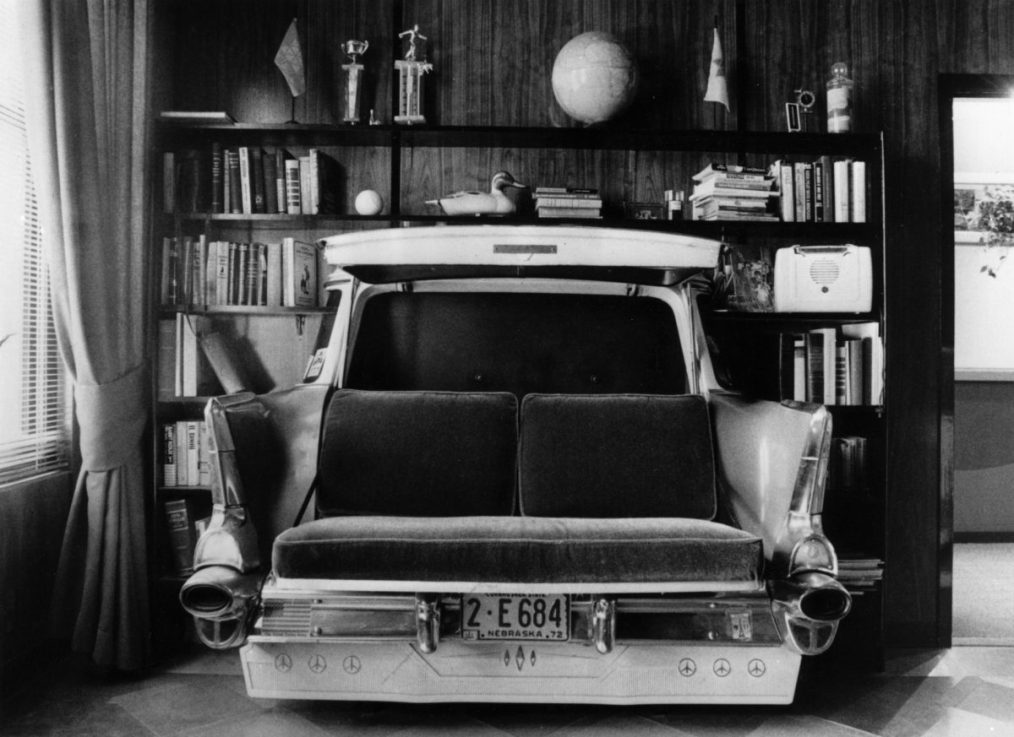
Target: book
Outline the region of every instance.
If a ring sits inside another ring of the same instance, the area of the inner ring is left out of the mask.
[[[212,142],[211,147],[211,213],[220,213],[224,212],[224,198],[223,153],[221,144],[218,142]]]
[[[193,573],[193,556],[196,543],[196,532],[191,511],[187,500],[183,499],[166,500],[163,505],[167,533],[173,560],[174,573],[181,576]]]
[[[176,183],[177,174],[175,158],[175,153],[171,151],[163,152],[163,176],[162,180],[163,192],[163,212],[168,214],[176,211],[177,204]]]
[[[757,178],[763,178],[767,176],[767,169],[715,162],[711,162],[696,174],[692,176],[692,181],[699,182],[709,178],[723,177],[728,178],[728,177],[744,179]]]
[[[250,389],[250,381],[242,365],[237,359],[233,349],[226,338],[221,333],[214,331],[208,331],[199,337],[200,346],[203,351],[212,370],[225,393],[230,394]]]
[[[279,241],[266,244],[266,293],[265,304],[269,306],[282,306],[282,245]]]
[[[266,197],[264,177],[264,158],[262,149],[258,147],[253,147],[249,149],[250,162],[251,213],[262,214],[266,212]]]
[[[198,483],[202,486],[210,486],[211,482],[210,449],[210,440],[207,422],[201,421],[197,423],[198,429]]]
[[[547,196],[540,196],[536,198],[535,205],[536,210],[547,208],[561,207],[566,208],[590,208],[597,209],[602,207],[602,199],[597,197],[573,196],[555,196],[551,197]]]
[[[239,214],[243,212],[242,186],[238,150],[231,150],[227,152],[227,165],[230,193],[229,204],[229,211],[234,214]]]
[[[186,421],[179,420],[173,423],[173,430],[175,441],[175,453],[177,480],[177,486],[185,487],[189,485],[187,458],[186,431]]]
[[[299,215],[302,211],[302,198],[301,167],[299,159],[285,159],[284,165],[286,213],[290,215]]]
[[[543,207],[537,209],[537,215],[541,218],[565,218],[596,219],[601,218],[601,211],[597,208],[569,207]]]
[[[187,484],[191,486],[197,486],[200,482],[200,477],[199,472],[200,468],[199,439],[199,422],[195,420],[189,420],[185,422],[185,436],[182,442],[185,442],[185,449]]]
[[[834,406],[836,397],[836,355],[835,351],[836,341],[836,328],[818,328],[808,332],[805,337],[807,381],[807,401]]]
[[[170,400],[179,394],[176,389],[176,368],[177,364],[176,345],[177,328],[175,319],[168,320],[160,319],[158,323],[158,355],[157,378],[157,396],[160,401]]]
[[[239,170],[239,177],[241,212],[244,214],[253,214],[253,197],[251,177],[252,177],[250,148],[245,146],[240,146],[237,151]]]
[[[282,242],[283,302],[284,306],[316,307],[318,303],[318,253],[315,245],[297,240],[287,236]]]
[[[263,157],[263,173],[264,211],[267,213],[278,213],[277,178],[277,161],[276,156],[272,153],[265,153]]]
[[[843,337],[861,340],[862,344],[863,387],[861,403],[865,405],[883,405],[884,377],[884,349],[883,342],[879,334],[879,324],[875,322],[847,324],[842,326]]]
[[[314,148],[309,150],[310,157],[312,214],[334,214],[340,211],[340,203],[341,168],[337,160],[322,150]]]
[[[810,165],[805,162],[793,162],[795,205],[794,222],[805,222],[809,219],[810,213],[810,194],[807,189],[807,177],[806,173]]]
[[[177,486],[176,450],[175,449],[176,442],[175,423],[164,423],[161,427],[161,436],[162,440],[161,449],[162,468],[163,472],[162,477],[162,485],[168,487],[173,487]]]
[[[859,160],[852,160],[849,168],[850,194],[850,214],[852,222],[865,223],[867,218],[866,205],[866,162]]]
[[[779,212],[782,222],[795,222],[795,199],[794,176],[792,165],[782,160],[778,160],[771,165],[770,171],[775,179],[779,198]]]
[[[176,187],[177,207],[179,211],[190,213],[203,211],[208,206],[210,199],[205,191],[204,163],[202,152],[195,148],[178,152],[176,160],[178,179]]]
[[[231,115],[223,111],[188,111],[167,110],[159,112],[159,119],[166,122],[185,123],[228,124],[234,124],[236,121]]]
[[[850,160],[844,159],[835,161],[833,165],[833,188],[834,222],[849,222],[851,216],[850,207],[851,191],[852,187],[850,181]]]
[[[275,174],[276,206],[275,212],[280,213],[287,213],[286,190],[286,156],[284,150],[280,148],[274,152],[275,164]]]
[[[814,163],[815,171],[819,173],[819,180],[815,177],[815,185],[819,184],[820,190],[819,198],[820,216],[819,222],[834,222],[834,182],[833,161],[830,156],[823,155]]]

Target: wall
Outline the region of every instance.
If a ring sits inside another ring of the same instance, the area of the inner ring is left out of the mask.
[[[782,130],[784,104],[800,86],[821,92],[832,61],[847,60],[856,83],[856,130],[884,130],[886,155],[889,483],[888,562],[885,603],[891,644],[926,645],[949,638],[949,612],[940,592],[948,567],[948,535],[940,535],[941,487],[949,488],[952,397],[946,296],[942,288],[941,210],[937,78],[943,72],[1014,72],[1014,3],[991,0],[916,0],[900,3],[871,0],[738,0],[668,2],[663,0],[541,0],[522,3],[491,0],[405,0],[403,17],[428,31],[436,69],[430,85],[433,121],[442,124],[546,125],[560,122],[547,87],[554,49],[579,31],[608,29],[636,49],[647,77],[644,92],[621,125]],[[394,3],[382,1],[274,0],[253,5],[235,0],[212,0],[200,3],[176,3],[174,102],[179,107],[228,110],[241,120],[276,122],[288,119],[290,96],[271,59],[289,21],[298,14],[305,29],[309,92],[296,103],[297,120],[308,122],[335,123],[340,43],[349,38],[369,38],[372,47],[363,61],[382,71],[372,78],[378,115],[387,122],[391,117],[389,74]],[[734,103],[731,116],[703,101],[714,16],[720,17]],[[437,163],[430,191],[449,191],[481,183],[460,180],[463,156],[453,152]],[[646,177],[633,176],[644,162],[631,161],[622,186],[643,187]]]
[[[0,694],[8,693],[24,682],[26,674],[36,671],[39,662],[33,657],[44,648],[48,635],[47,629],[52,591],[61,543],[71,497],[71,477],[69,473],[55,473],[30,482],[11,485],[0,489],[0,523],[3,531],[0,535],[0,594]]]

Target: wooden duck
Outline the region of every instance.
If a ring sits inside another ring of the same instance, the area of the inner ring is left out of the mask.
[[[477,191],[463,191],[451,194],[437,200],[430,200],[425,203],[439,206],[443,212],[449,215],[479,215],[486,214],[503,215],[515,212],[516,207],[514,202],[503,193],[504,187],[527,188],[527,186],[516,181],[510,173],[505,171],[498,171],[492,177],[490,189],[488,193]]]

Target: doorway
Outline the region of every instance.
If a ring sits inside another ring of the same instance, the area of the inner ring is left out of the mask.
[[[944,344],[953,348],[952,416],[953,470],[950,499],[944,493],[941,517],[942,531],[952,531],[951,587],[942,586],[942,609],[949,612],[951,642],[955,645],[1014,645],[1014,493],[1014,251],[1005,242],[1014,243],[1014,124],[1014,77],[991,75],[945,75],[940,87],[943,201],[953,198],[953,210],[943,222]]]

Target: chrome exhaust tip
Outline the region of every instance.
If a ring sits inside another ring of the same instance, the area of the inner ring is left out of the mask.
[[[214,649],[226,649],[242,643],[246,636],[246,624],[259,590],[260,575],[254,574],[241,574],[227,566],[210,566],[199,570],[184,583],[179,595],[180,602],[184,609],[194,617],[198,637],[205,644]]]
[[[815,655],[826,651],[834,641],[839,621],[850,612],[852,601],[851,596],[841,583],[826,573],[810,571],[785,580],[772,583],[772,609],[778,629],[785,643],[793,650],[804,655]]]

